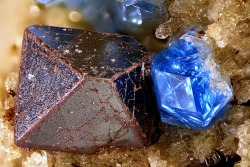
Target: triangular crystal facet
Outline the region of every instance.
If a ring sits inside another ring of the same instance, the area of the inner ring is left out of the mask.
[[[156,127],[155,121],[157,117],[154,101],[151,90],[149,70],[148,67],[152,54],[130,37],[117,35],[56,27],[38,26],[32,26],[26,29],[24,37],[21,62],[15,123],[15,143],[19,146],[27,148],[61,151],[90,154],[108,146],[131,147],[137,147],[141,148],[151,143],[154,138]]]

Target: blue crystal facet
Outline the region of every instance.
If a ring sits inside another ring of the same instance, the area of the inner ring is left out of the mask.
[[[168,16],[167,10],[163,4],[163,0],[35,0],[38,2],[47,5],[53,4],[61,2],[67,7],[79,11],[82,15],[85,22],[89,23],[93,26],[96,31],[107,32],[125,33],[125,34],[133,32],[134,33],[145,29],[149,30],[156,27],[159,23],[163,22],[168,19],[169,15]]]
[[[35,0],[38,2],[44,5],[50,5],[61,2],[62,1],[64,0]]]
[[[122,13],[123,21],[129,22],[135,24],[140,25],[146,20],[151,20],[151,22],[153,22],[157,20],[162,20],[166,19],[166,10],[158,1],[154,1],[154,3],[143,0],[124,0],[123,5],[123,11]]]
[[[218,70],[218,66],[214,61],[212,57],[212,53],[209,47],[204,40],[203,31],[204,33],[204,28],[199,26],[191,29],[178,39],[170,44],[169,48],[166,49],[157,54],[153,59],[151,68],[155,92],[162,121],[166,123],[182,126],[187,126],[193,129],[201,129],[206,128],[211,125],[211,121],[222,115],[224,112],[233,95],[232,89],[223,77]]]

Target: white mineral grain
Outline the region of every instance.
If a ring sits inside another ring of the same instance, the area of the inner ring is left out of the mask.
[[[47,153],[45,151],[42,151],[38,152],[34,152],[28,157],[27,158],[27,159],[22,161],[22,163],[23,167],[48,167],[47,157]]]
[[[16,91],[17,86],[18,82],[18,77],[17,73],[13,72],[11,72],[7,77],[5,81],[5,85],[6,91],[7,91],[11,90]]]

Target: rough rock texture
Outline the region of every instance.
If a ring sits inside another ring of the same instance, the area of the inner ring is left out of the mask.
[[[214,22],[213,24],[209,25],[208,30],[209,35],[216,40],[217,43],[222,47],[228,45],[240,51],[240,54],[245,54],[249,55],[250,53],[250,48],[249,50],[250,42],[250,12],[249,14],[250,7],[250,3],[249,1],[241,0],[226,0],[220,1],[222,0],[217,0],[213,2],[215,3],[211,3],[211,8],[208,13],[208,18]]]
[[[250,54],[245,54],[247,55],[240,54],[240,51],[230,46],[226,46],[223,48],[219,47],[213,39],[212,39],[208,41],[212,44],[215,57],[215,58],[218,62],[223,72],[229,75],[231,79],[234,91],[235,100],[238,104],[247,103],[250,99]],[[250,50],[250,45],[249,48]]]
[[[231,75],[232,83],[234,90],[235,94],[235,98],[238,104],[247,103],[250,99],[250,37],[250,1],[232,0],[222,2],[216,0],[212,7],[209,11],[209,18],[215,23],[208,25],[208,36],[214,39],[215,43],[213,41],[213,44],[217,43],[217,51],[222,50],[215,54],[219,57],[222,61],[221,66]],[[219,46],[222,49],[218,49]],[[226,56],[225,51],[227,54]]]
[[[237,152],[242,158],[242,163],[240,165],[245,167],[249,166],[250,158],[250,132],[249,134],[250,128],[250,119],[246,119],[248,120],[244,121],[244,124],[240,125],[237,131],[237,135],[239,139],[238,149]]]
[[[203,1],[199,0],[171,0],[168,4],[168,10],[170,15],[170,19],[164,23],[160,25],[159,26],[156,31],[156,37],[160,39],[165,39],[174,35],[181,34],[183,30],[184,31],[198,24],[206,25],[212,22],[208,19],[208,12],[210,8],[210,4],[213,4],[212,1],[206,0]]]

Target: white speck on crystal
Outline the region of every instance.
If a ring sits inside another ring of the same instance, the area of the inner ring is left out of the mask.
[[[75,49],[75,52],[80,54],[81,52],[82,54],[82,50],[78,49]]]
[[[69,54],[70,51],[67,49],[63,51],[63,54]]]
[[[34,80],[35,76],[32,74],[28,74],[28,79],[30,80]]]

